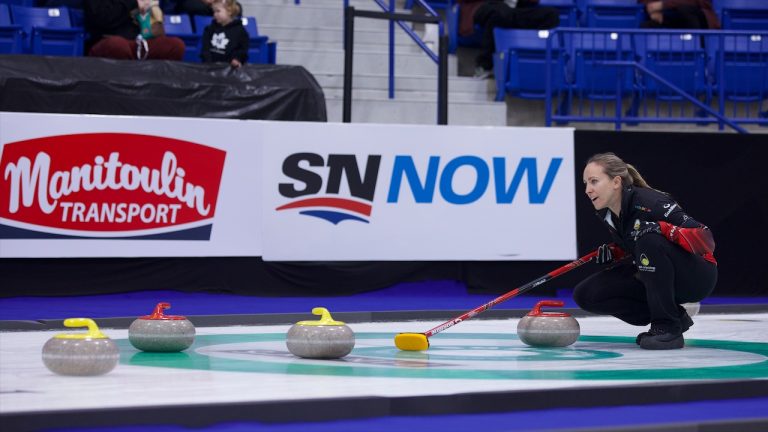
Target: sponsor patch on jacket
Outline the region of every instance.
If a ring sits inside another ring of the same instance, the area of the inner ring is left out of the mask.
[[[651,263],[648,257],[643,253],[640,257],[638,268],[639,271],[651,272],[655,272],[656,268],[655,266],[650,266]]]
[[[652,211],[651,209],[641,205],[634,205],[634,208],[640,211],[651,213]]]

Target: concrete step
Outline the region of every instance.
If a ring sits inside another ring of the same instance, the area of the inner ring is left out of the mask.
[[[448,86],[449,94],[458,93],[467,93],[490,94],[495,91],[494,82],[490,80],[479,80],[469,77],[460,77],[454,76],[449,78]],[[431,91],[437,89],[437,76],[395,75],[394,80],[396,91]],[[353,89],[374,89],[387,90],[389,85],[388,76],[384,74],[353,74]],[[343,88],[343,75],[322,73],[315,73],[314,76],[324,89]]]
[[[279,47],[277,51],[277,60],[278,64],[295,65],[301,65],[314,74],[319,73],[344,74],[344,52],[340,49],[336,50],[328,49],[309,50],[285,48]],[[395,66],[395,75],[403,74],[431,76],[437,76],[437,64],[424,54],[410,54],[405,53],[396,55]],[[382,74],[387,72],[389,67],[388,56],[380,52],[371,52],[356,50],[354,54],[353,73],[368,74]],[[457,75],[457,58],[449,55],[448,64],[448,76]]]
[[[383,100],[364,99],[352,101],[352,122],[359,123],[416,124],[437,124],[437,101],[391,100],[381,101]],[[485,103],[481,102],[453,102],[449,100],[448,115],[448,124],[456,125],[506,126],[506,105],[502,102]],[[326,98],[327,113],[329,122],[342,122],[343,100],[334,98]]]
[[[327,50],[340,49],[341,45],[337,42],[307,41],[302,41],[284,40],[279,42],[278,49],[287,49],[311,51],[318,50]],[[355,53],[362,51],[369,52],[377,52],[387,56],[389,52],[389,45],[385,40],[373,43],[354,42],[354,47]],[[423,55],[427,55],[421,48],[414,43],[408,44],[395,45],[394,51],[396,56],[403,53],[408,54],[417,54],[424,53]]]
[[[353,87],[352,96],[354,100],[360,100],[364,99],[373,101],[377,100],[382,101],[423,102],[437,102],[437,91],[424,90],[420,91],[408,90],[410,91],[396,91],[394,99],[389,99],[387,89],[369,89]],[[493,102],[493,98],[486,93],[474,92],[455,92],[449,92],[448,99],[449,103],[456,102]],[[323,88],[325,98],[343,99],[343,88]]]
[[[317,7],[328,7],[342,9],[343,5],[343,0],[301,0],[299,5],[296,5],[294,0],[240,0],[241,5],[246,12],[250,6],[268,5],[272,6],[293,7],[301,7],[310,5]],[[379,8],[375,4],[373,0],[349,0],[348,4],[356,8],[363,8],[370,9]],[[405,0],[396,0],[395,4],[396,10],[404,10]]]
[[[284,41],[304,41],[337,43],[339,48],[343,46],[343,31],[341,27],[322,27],[316,26],[297,28],[293,26],[289,25],[274,23],[267,23],[263,24],[259,23],[259,32],[270,37],[271,40],[277,40],[280,44]],[[355,29],[354,36],[355,43],[388,45],[388,29]],[[396,46],[405,45],[415,45],[412,39],[400,27],[395,27],[395,42]]]
[[[297,27],[334,27],[343,28],[343,10],[340,1],[337,7],[328,7],[311,5],[291,6],[284,6],[264,4],[250,4],[246,10],[246,16],[255,16],[258,24],[265,23],[276,23],[291,24]],[[355,18],[355,29],[388,29],[388,20],[364,18]],[[365,10],[377,10],[375,3],[371,2],[371,6]],[[399,11],[406,13],[412,13],[409,11]]]

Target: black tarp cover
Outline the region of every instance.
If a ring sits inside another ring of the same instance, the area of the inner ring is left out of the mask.
[[[323,91],[311,74],[301,66],[277,65],[247,65],[235,70],[225,64],[204,64],[170,61],[147,61],[117,60],[83,57],[51,57],[24,55],[0,55],[0,111],[84,114],[160,116],[302,121],[327,121]]]

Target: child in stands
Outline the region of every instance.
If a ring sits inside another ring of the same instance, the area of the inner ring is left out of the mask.
[[[248,60],[249,36],[243,26],[240,18],[241,10],[239,3],[234,0],[218,0],[213,5],[213,22],[205,28],[203,35],[201,56],[202,62],[228,62],[232,68],[238,68]]]

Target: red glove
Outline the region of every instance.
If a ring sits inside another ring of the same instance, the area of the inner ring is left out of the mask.
[[[658,222],[662,234],[670,241],[679,245],[689,252],[694,254],[701,255],[707,258],[707,255],[711,256],[715,248],[715,242],[711,232],[707,227],[689,228],[682,228],[663,221]]]

